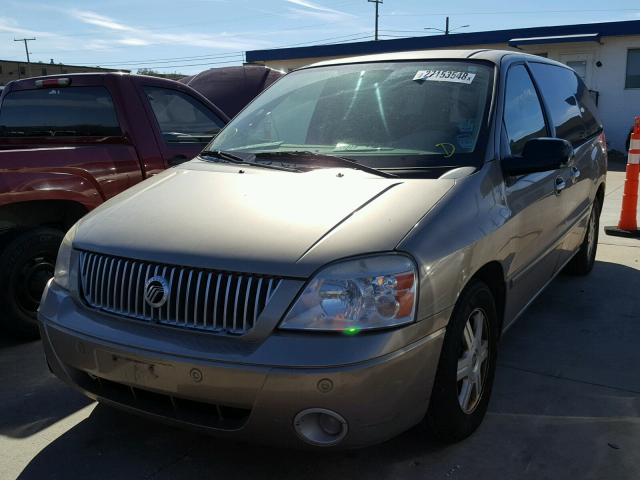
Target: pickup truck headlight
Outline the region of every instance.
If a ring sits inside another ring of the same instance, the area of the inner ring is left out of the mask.
[[[65,236],[59,249],[54,272],[54,280],[59,286],[68,290],[70,286],[69,277],[71,261],[72,245],[77,229],[77,222],[69,230]]]
[[[337,331],[349,335],[365,330],[393,327],[413,322],[415,315],[418,277],[414,262],[406,256],[395,254],[382,255],[358,258],[330,265],[322,270],[309,282],[280,325],[280,329],[323,331]]]

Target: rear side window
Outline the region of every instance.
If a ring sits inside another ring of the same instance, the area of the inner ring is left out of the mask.
[[[577,77],[578,89],[577,96],[578,106],[580,110],[585,128],[585,136],[590,137],[600,133],[603,129],[602,123],[599,117],[593,97],[584,83],[581,78]]]
[[[64,87],[32,90],[14,91],[5,96],[0,109],[0,137],[51,137],[74,136],[121,136],[121,132],[112,98],[105,87]]]
[[[509,69],[506,85],[504,116],[504,123],[512,155],[517,155],[521,153],[526,142],[531,139],[546,136],[547,132],[542,108],[536,90],[527,70],[523,65],[517,65]]]
[[[220,131],[224,123],[217,115],[195,98],[176,90],[158,87],[143,87],[164,138],[169,143],[202,143],[207,142]]]
[[[589,118],[583,118],[579,100],[589,94],[583,84],[572,70],[554,65],[537,63],[530,63],[534,77],[543,95],[556,131],[556,136],[567,140],[575,146],[581,143],[590,135],[589,130],[594,131],[594,117],[592,112]],[[587,128],[590,123],[592,128]]]

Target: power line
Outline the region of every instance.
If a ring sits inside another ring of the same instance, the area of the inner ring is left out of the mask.
[[[293,47],[301,45],[316,44],[319,42],[323,42],[336,39],[343,39],[348,37],[352,37],[359,36],[362,38],[369,38],[369,36],[362,36],[363,34],[361,31],[360,33],[327,38],[314,40],[311,41],[294,44],[283,45],[274,47],[275,48],[286,48]],[[351,39],[348,41],[352,41],[355,39]],[[336,42],[339,43],[345,43],[343,42]]]
[[[206,63],[188,64],[177,65],[159,66],[151,66],[154,68],[149,68],[144,66],[140,66],[135,69],[155,69],[176,68],[198,66],[220,65],[225,64],[234,64],[240,62],[237,60],[230,60],[232,61],[210,62]]]
[[[405,35],[400,35],[384,34],[380,34],[381,37],[390,38],[410,38],[409,36]]]
[[[398,30],[388,29],[379,30],[382,32],[403,33],[424,33],[424,30]]]
[[[238,56],[243,57],[243,52],[214,55],[208,55],[185,57],[177,57],[162,59],[131,60],[122,61],[104,62],[99,63],[101,66],[116,65],[136,65],[146,63],[146,64],[159,63],[169,63],[177,61],[185,61],[208,60],[223,58],[236,57]]]
[[[155,65],[154,68],[172,68],[182,66],[197,66],[195,65],[179,65],[163,66],[155,64],[178,62],[184,62],[200,60],[211,60],[235,57],[243,57],[233,61],[240,61],[244,60],[244,51],[237,51],[224,54],[217,54],[196,56],[178,57],[174,57],[140,60],[131,60],[119,62],[118,61],[106,62],[100,62],[100,66],[128,66],[135,67],[139,65],[151,66],[151,64]],[[285,48],[303,45],[307,45],[311,46],[315,44],[333,40],[343,39],[346,41],[354,41],[369,38],[360,33],[351,34],[325,38],[294,44],[279,45],[273,48]],[[220,62],[209,62],[201,65],[215,64]],[[73,62],[80,65],[83,62]],[[225,63],[233,63],[230,61]]]
[[[189,64],[172,65],[164,66],[152,66],[153,69],[176,68],[188,67],[201,66],[206,66],[227,64],[238,63],[238,60],[231,60],[229,61],[209,62],[205,63]],[[371,38],[368,34],[366,36],[362,36],[340,42],[334,42],[337,43],[348,43]],[[142,65],[136,69],[144,69],[148,67]],[[322,43],[317,45],[323,45]]]
[[[442,29],[434,27],[427,27],[423,29],[426,30],[431,30],[443,33],[446,35],[448,35],[452,32],[459,29],[468,27],[471,25],[464,25],[452,28],[450,28],[450,17],[446,15],[445,25],[445,29]]]
[[[499,14],[508,15],[531,14],[577,13],[576,10],[533,10],[531,11],[481,11],[447,12],[415,13],[386,14],[381,16],[388,17],[400,17],[409,16],[413,17],[418,16],[449,16],[486,15],[495,15]],[[578,13],[591,13],[618,12],[628,11],[631,12],[640,12],[639,7],[634,9],[595,9],[587,10],[581,9]]]

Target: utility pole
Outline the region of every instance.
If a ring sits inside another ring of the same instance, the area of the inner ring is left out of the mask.
[[[28,47],[28,42],[31,41],[35,41],[36,39],[35,37],[33,38],[14,39],[15,42],[24,42],[25,49],[27,60],[27,76],[31,75],[30,63],[30,59]]]
[[[440,28],[430,27],[425,28],[425,30],[431,30],[440,32],[446,34],[444,35],[448,35],[454,31],[460,29],[469,27],[471,25],[464,25],[456,27],[455,26],[452,30],[450,27],[450,19],[448,15],[445,20],[445,28],[444,30]]]
[[[368,2],[376,4],[375,5],[375,38],[374,36],[375,41],[378,41],[379,37],[378,33],[379,15],[379,4],[383,4],[383,0],[368,0]]]

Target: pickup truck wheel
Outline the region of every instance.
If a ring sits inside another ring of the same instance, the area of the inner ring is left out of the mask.
[[[565,267],[564,272],[574,275],[586,275],[590,273],[593,268],[597,251],[599,228],[599,219],[602,206],[600,200],[596,200],[593,204],[588,222],[584,240],[580,248],[571,261]]]
[[[53,275],[57,253],[64,235],[61,231],[50,228],[37,228],[17,235],[7,244],[0,256],[0,303],[2,307],[0,311],[0,325],[7,331],[20,338],[29,339],[38,338],[38,330],[36,320],[37,311],[42,293],[47,282]]]
[[[447,443],[457,442],[471,435],[478,427],[485,416],[492,388],[496,365],[498,330],[498,320],[494,299],[491,291],[486,284],[480,281],[473,281],[465,289],[458,300],[446,331],[429,407],[425,418],[427,425],[436,438]]]

